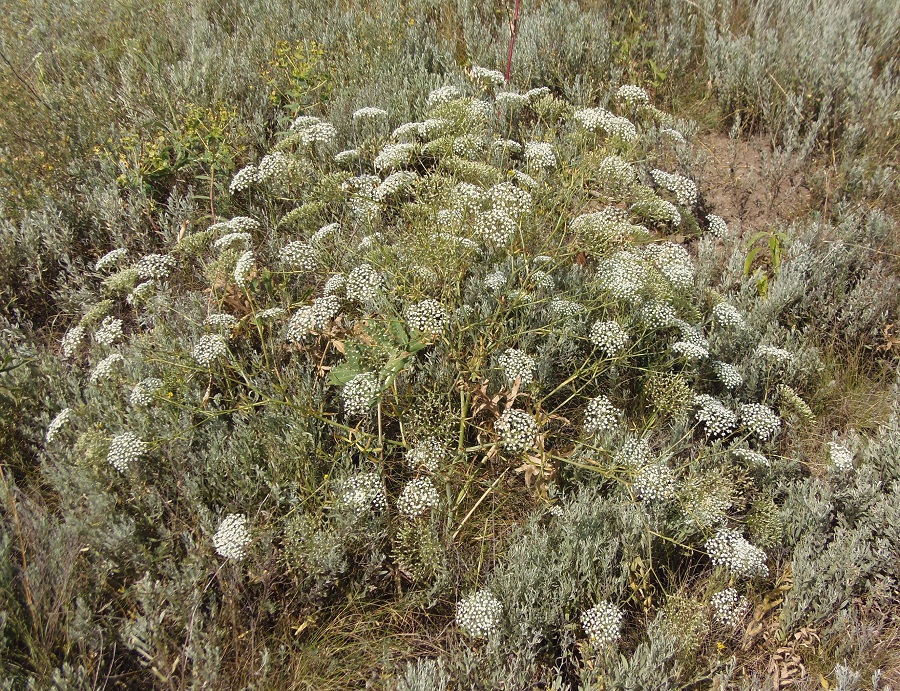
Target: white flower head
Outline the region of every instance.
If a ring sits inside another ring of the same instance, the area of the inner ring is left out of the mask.
[[[458,602],[456,620],[458,625],[465,633],[474,638],[486,639],[497,633],[500,629],[503,611],[502,603],[488,590],[480,590],[467,597],[462,599]]]
[[[127,473],[133,464],[139,460],[147,451],[147,443],[143,441],[136,435],[130,432],[127,432],[114,436],[111,440],[107,456],[107,462],[123,474]]]
[[[603,601],[581,614],[581,624],[591,644],[597,648],[602,648],[613,644],[619,639],[621,626],[624,616],[623,610],[611,602]]]
[[[426,477],[421,477],[412,480],[406,484],[397,502],[397,509],[404,516],[408,518],[415,518],[429,511],[439,504],[439,495],[431,479]]]
[[[232,514],[225,515],[213,537],[213,545],[217,554],[225,558],[240,561],[245,555],[247,546],[250,544],[251,538],[247,525],[247,517],[243,514]]]

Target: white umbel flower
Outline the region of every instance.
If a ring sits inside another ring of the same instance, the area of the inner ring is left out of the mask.
[[[247,525],[247,517],[243,514],[228,514],[221,522],[213,538],[213,545],[217,554],[225,558],[240,561],[244,557],[251,538]]]
[[[722,239],[727,238],[728,230],[727,224],[723,218],[713,214],[709,214],[707,217],[709,233],[715,237]]]
[[[432,299],[425,299],[407,308],[405,314],[408,323],[411,328],[427,334],[441,334],[449,322],[449,314],[441,303]]]
[[[67,407],[60,411],[49,424],[45,435],[45,439],[48,444],[54,441],[61,428],[65,426],[70,420],[73,414],[72,409]]]
[[[122,355],[117,353],[113,353],[99,362],[95,367],[90,376],[90,383],[96,383],[102,380],[111,378],[116,367],[124,363],[124,359]]]
[[[433,437],[427,437],[423,439],[407,452],[406,457],[407,466],[414,471],[424,468],[431,472],[435,472],[439,469],[440,465],[446,454],[446,450],[437,438]]]
[[[499,631],[501,625],[503,610],[502,604],[489,590],[480,590],[467,597],[460,600],[457,605],[456,621],[458,625],[465,633],[474,638],[487,639]]]
[[[608,357],[616,357],[625,347],[629,339],[629,335],[621,325],[614,321],[597,321],[592,326],[590,332],[590,340],[598,349],[602,353]]]
[[[762,441],[766,441],[778,433],[781,427],[781,421],[777,414],[770,408],[764,404],[752,403],[741,405],[739,409],[742,422],[748,429]]]
[[[750,578],[758,575],[767,577],[769,570],[765,563],[766,557],[764,552],[750,543],[737,531],[723,527],[715,535],[706,542],[705,547],[714,565],[724,566],[737,576],[746,578]]]
[[[301,241],[293,241],[282,247],[279,253],[279,260],[286,266],[299,271],[309,272],[316,269],[318,264],[316,250],[308,244]]]
[[[710,602],[713,610],[714,618],[718,623],[731,628],[735,627],[750,608],[749,600],[745,596],[739,595],[735,588],[731,587],[712,595]]]
[[[118,264],[127,254],[127,248],[117,248],[107,253],[96,262],[95,267],[95,271],[99,272],[105,269]]]
[[[707,436],[712,437],[729,435],[737,426],[737,416],[714,397],[706,394],[695,395],[695,403],[698,407],[695,418],[705,426]]]
[[[128,472],[129,468],[143,456],[147,450],[147,443],[143,441],[136,435],[130,432],[127,432],[114,436],[111,440],[107,456],[107,461],[117,470],[124,474]]]
[[[164,386],[163,380],[155,377],[150,377],[142,380],[135,384],[130,395],[130,401],[131,405],[137,407],[142,406],[146,406],[153,402],[155,393]]]
[[[374,472],[353,474],[339,485],[337,492],[336,508],[348,510],[358,516],[370,512],[380,513],[387,508],[387,502],[383,482],[379,474]]]
[[[365,372],[357,375],[346,383],[342,390],[345,414],[349,416],[360,416],[364,414],[375,404],[379,389],[378,379],[374,372]]]
[[[70,358],[76,352],[86,333],[86,329],[82,325],[77,325],[66,332],[61,341],[61,346],[64,358]]]
[[[528,356],[525,352],[515,348],[510,348],[498,357],[498,363],[503,370],[508,384],[510,385],[518,378],[521,384],[527,384],[533,382],[536,365],[534,358]]]
[[[122,320],[107,315],[104,319],[101,325],[94,334],[94,339],[99,345],[106,346],[110,346],[123,335],[122,327],[123,323]]]
[[[369,304],[373,302],[379,294],[382,284],[382,278],[369,264],[361,264],[352,270],[346,280],[346,299],[352,301],[357,301],[364,304]]]
[[[235,284],[240,288],[245,289],[248,285],[251,273],[255,263],[255,256],[252,250],[248,250],[240,255],[235,265],[233,276]]]
[[[502,446],[508,451],[515,453],[520,453],[533,446],[536,442],[539,429],[535,418],[527,412],[508,408],[496,421],[494,425],[496,431],[500,434]]]
[[[208,334],[201,337],[194,346],[192,353],[193,358],[203,367],[209,367],[218,359],[227,355],[227,344],[225,338],[217,334]]]
[[[621,101],[631,106],[639,105],[643,106],[649,104],[649,97],[646,91],[639,86],[627,84],[620,86],[616,93],[617,100]]]
[[[664,502],[674,498],[676,490],[676,482],[674,472],[666,465],[659,463],[654,463],[646,466],[640,470],[635,479],[633,489],[636,496],[645,502]]]
[[[745,327],[745,320],[736,307],[726,302],[721,302],[714,307],[712,311],[713,317],[717,324],[724,327],[737,329],[741,329]]]
[[[531,141],[526,143],[524,151],[525,159],[528,164],[533,167],[550,169],[556,167],[557,161],[552,145],[548,143]]]
[[[415,518],[429,511],[439,504],[439,495],[431,479],[426,477],[421,477],[412,480],[406,484],[397,502],[397,509],[404,516],[408,518]]]
[[[624,618],[624,613],[619,607],[608,601],[602,601],[592,608],[582,613],[581,618],[581,623],[590,643],[597,648],[602,648],[614,643],[619,639],[621,625]]]
[[[149,254],[140,259],[135,266],[141,279],[146,279],[160,280],[166,278],[175,266],[176,262],[174,258],[168,255],[156,254]]]
[[[734,389],[742,385],[744,381],[742,376],[737,368],[727,363],[720,361],[713,362],[713,369],[717,377],[727,389]]]
[[[836,470],[842,472],[846,472],[853,469],[853,452],[845,446],[833,441],[827,443],[829,456]]]
[[[601,395],[591,399],[585,409],[584,424],[584,430],[586,434],[592,436],[615,430],[618,426],[623,413],[620,409],[616,408],[606,396]]]
[[[387,111],[380,108],[367,106],[353,111],[352,118],[354,122],[369,122],[379,120],[387,116]]]

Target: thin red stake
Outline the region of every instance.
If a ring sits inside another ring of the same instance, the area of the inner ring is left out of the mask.
[[[514,13],[512,22],[507,64],[505,76],[506,82],[509,84],[511,72],[511,65],[517,31],[517,27],[519,14],[520,0],[515,0]]]

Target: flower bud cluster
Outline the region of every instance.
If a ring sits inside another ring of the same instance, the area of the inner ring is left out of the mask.
[[[598,649],[613,644],[619,639],[621,625],[624,618],[624,611],[609,601],[602,601],[592,608],[582,613],[581,618],[581,623],[590,643]]]
[[[411,328],[427,334],[441,334],[449,322],[449,314],[441,303],[432,299],[425,299],[407,308],[405,314],[408,323]]]
[[[704,545],[714,565],[724,566],[737,576],[748,578],[756,576],[768,576],[769,570],[765,563],[766,557],[764,552],[750,543],[737,531],[723,527],[711,538]]]
[[[375,404],[379,391],[379,383],[375,372],[365,372],[357,375],[346,383],[342,390],[345,414],[349,416],[360,416],[364,414]]]
[[[143,441],[136,435],[130,432],[127,432],[114,436],[111,440],[107,456],[107,462],[123,474],[127,472],[133,463],[139,460],[147,451],[147,443]]]
[[[406,484],[397,501],[397,509],[404,516],[408,518],[416,518],[437,506],[439,502],[439,495],[431,479],[426,477],[421,477],[412,480]]]

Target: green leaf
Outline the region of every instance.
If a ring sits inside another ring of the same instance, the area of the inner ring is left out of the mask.
[[[361,373],[357,366],[347,362],[333,367],[329,374],[328,380],[331,385],[342,386]]]

